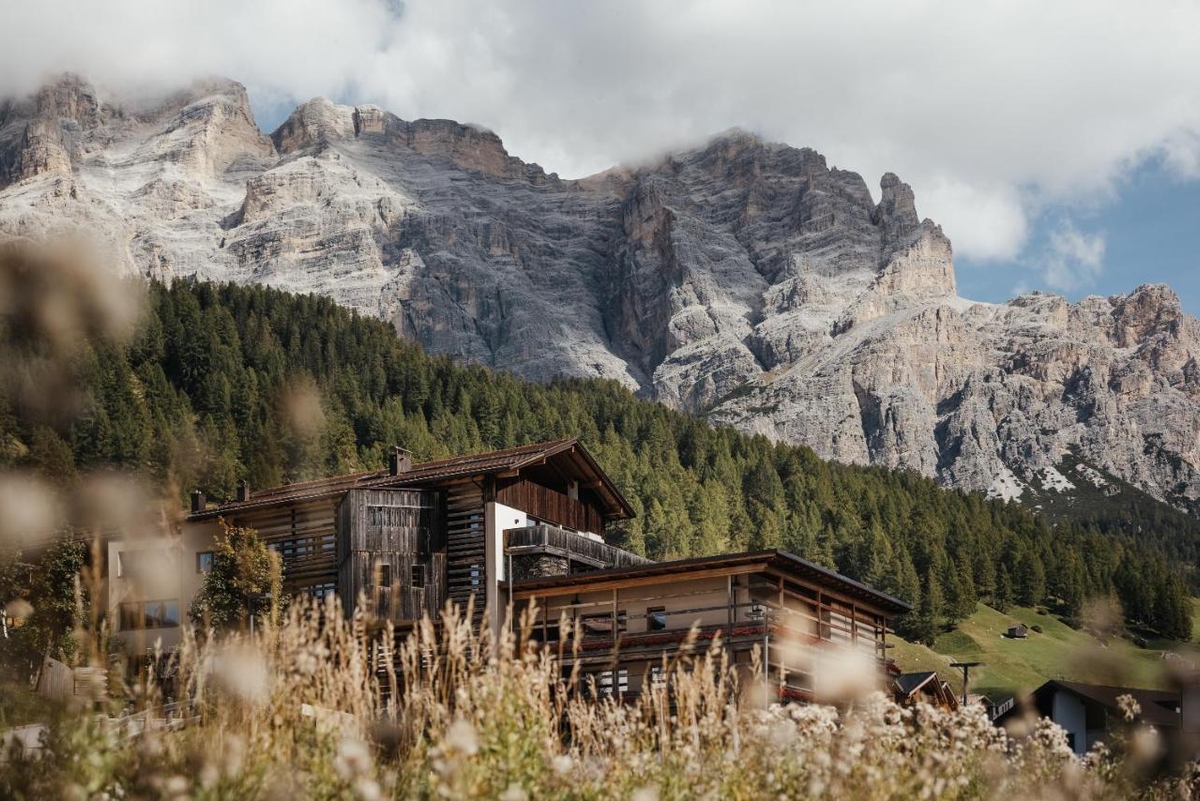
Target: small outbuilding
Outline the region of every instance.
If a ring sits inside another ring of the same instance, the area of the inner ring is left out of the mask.
[[[1007,631],[1007,636],[1011,639],[1027,639],[1029,630],[1025,624],[1022,623],[1018,623],[1009,627]]]
[[[893,699],[902,706],[908,706],[920,701],[948,710],[957,710],[960,703],[947,682],[943,680],[933,671],[900,674],[894,678],[892,689]]]

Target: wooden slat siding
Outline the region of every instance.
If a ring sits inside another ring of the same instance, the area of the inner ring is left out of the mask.
[[[481,616],[486,599],[485,518],[484,497],[481,488],[473,482],[465,482],[448,487],[445,493],[446,518],[445,598],[465,608],[474,594],[476,617]],[[471,566],[478,566],[478,585],[473,585],[471,579]]]
[[[254,528],[267,545],[277,545],[290,540],[301,540],[330,543],[327,549],[318,548],[316,554],[283,559],[284,591],[289,594],[303,593],[311,586],[337,581],[336,522],[337,499],[324,498],[290,507],[249,511],[228,519],[230,526]]]
[[[375,490],[361,489],[348,492],[339,507],[338,592],[344,606],[351,610],[363,593],[372,612],[398,622],[417,620],[427,613],[435,617],[444,600],[445,541],[441,524],[441,502],[438,493],[418,490]],[[425,566],[425,588],[412,587],[411,572],[414,565]],[[385,587],[378,585],[379,565],[389,565],[392,583]],[[377,507],[388,517],[386,521],[373,521],[371,511]]]
[[[597,504],[573,499],[566,495],[524,478],[518,478],[498,480],[496,498],[499,503],[518,509],[533,517],[579,531],[586,531],[604,535],[604,521]],[[584,499],[592,496],[591,491],[583,491]]]

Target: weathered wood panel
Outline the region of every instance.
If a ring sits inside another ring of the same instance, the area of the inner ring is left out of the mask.
[[[427,613],[435,617],[445,599],[445,539],[441,522],[441,501],[438,493],[425,490],[353,490],[344,497],[338,509],[337,557],[338,561],[338,592],[346,609],[352,609],[364,597],[372,612],[398,622],[417,620]]]
[[[498,502],[520,510],[536,518],[578,531],[587,531],[602,535],[604,531],[604,521],[598,504],[572,499],[567,495],[522,477],[504,479],[497,483],[496,498]],[[590,497],[590,493],[585,493],[584,498]]]

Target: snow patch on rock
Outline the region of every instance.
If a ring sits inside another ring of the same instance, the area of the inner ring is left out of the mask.
[[[1042,469],[1038,472],[1038,476],[1042,485],[1043,489],[1060,493],[1076,489],[1076,485],[1054,467],[1050,466]]]
[[[1020,499],[1027,489],[1026,485],[1007,467],[1003,467],[1000,473],[996,475],[986,494],[988,498],[1009,501],[1015,501]]]
[[[1084,480],[1096,487],[1102,489],[1109,486],[1110,482],[1098,471],[1094,468],[1086,464],[1080,463],[1075,466],[1075,472],[1079,474]]]

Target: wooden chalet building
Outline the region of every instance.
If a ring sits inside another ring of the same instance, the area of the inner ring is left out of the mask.
[[[613,694],[636,693],[695,626],[702,642],[720,633],[734,663],[749,664],[753,647],[765,647],[774,685],[782,697],[810,698],[821,687],[812,656],[847,648],[884,664],[888,618],[909,611],[908,604],[783,551],[765,551],[657,563],[605,543],[607,524],[633,516],[628,502],[577,440],[563,440],[416,464],[403,450],[393,449],[386,469],[288,485],[256,492],[241,483],[235,500],[210,507],[198,490],[173,546],[147,546],[133,540],[113,540],[107,545],[109,609],[120,637],[135,651],[158,639],[166,648],[176,643],[188,609],[210,566],[221,524],[253,528],[283,559],[285,592],[323,597],[335,593],[348,611],[362,598],[402,629],[428,614],[436,619],[448,601],[463,605],[473,598],[478,613],[498,632],[505,609],[535,603],[541,611],[534,637],[553,647],[570,637],[560,620],[582,631],[581,651],[564,657],[569,669],[576,660]]]
[[[661,674],[664,656],[672,657],[682,644],[694,638],[701,654],[718,634],[732,664],[749,669],[756,648],[767,657],[769,696],[785,700],[814,700],[831,684],[821,669],[854,669],[844,657],[875,666],[880,689],[886,688],[886,639],[888,618],[911,609],[906,604],[837,573],[778,549],[611,568],[579,574],[515,579],[510,588],[516,610],[533,603],[539,611],[532,637],[560,651],[565,670],[579,664],[582,674],[593,674],[600,692],[620,696],[634,696]],[[576,644],[574,630],[581,630]]]

